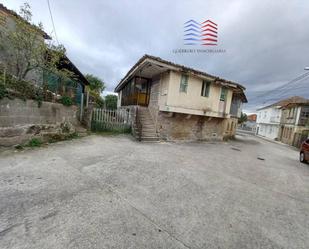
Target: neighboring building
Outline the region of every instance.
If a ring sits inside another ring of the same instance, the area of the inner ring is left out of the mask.
[[[236,131],[237,121],[241,114],[242,102],[248,102],[244,93],[245,88],[239,84],[199,71],[180,65],[169,62],[157,57],[145,55],[131,68],[115,89],[118,94],[118,107],[141,106],[145,108],[139,108],[142,112],[141,124],[144,128],[142,131],[142,136],[146,136],[149,129],[154,135],[162,139],[171,140],[176,140],[180,139],[191,140],[223,139],[229,137],[233,137]]]
[[[251,114],[247,116],[247,121],[254,122],[256,122],[257,116],[256,114]]]
[[[20,16],[15,12],[11,10],[6,8],[3,4],[0,3],[0,39],[1,43],[0,52],[0,68],[3,67],[12,75],[17,75],[17,68],[12,59],[11,51],[12,51],[10,44],[7,44],[3,38],[2,38],[8,30],[13,31],[16,29],[16,21],[18,20],[24,22],[29,25],[29,31],[36,35],[36,40],[38,44],[44,42],[44,40],[49,40],[52,38],[43,31],[36,26],[31,24],[26,21]],[[42,82],[43,74],[42,70],[33,70],[26,75],[26,80],[39,84],[43,83]]]
[[[279,136],[279,140],[287,144],[299,147],[302,141],[306,140],[309,134],[309,99],[299,99],[293,103],[290,103],[282,107],[282,114],[281,118]]]
[[[257,125],[256,134],[262,136],[275,140],[279,140],[279,135],[281,118],[282,114],[282,107],[287,105],[291,103],[296,103],[301,101],[305,101],[305,99],[301,97],[295,96],[290,98],[279,101],[271,105],[258,109],[257,116],[257,122],[256,120]]]
[[[26,75],[26,80],[37,85],[42,86],[43,82],[47,84],[49,90],[57,94],[65,92],[66,95],[68,95],[74,99],[76,103],[81,103],[81,96],[85,91],[85,86],[90,84],[84,76],[78,69],[70,60],[66,55],[59,64],[58,69],[65,69],[74,73],[75,77],[71,79],[67,79],[63,80],[58,76],[54,74],[50,73],[44,69],[39,69],[31,71]],[[52,38],[50,36],[36,26],[26,21],[14,11],[7,9],[4,5],[0,3],[0,43],[3,47],[0,47],[0,70],[5,70],[9,73],[16,76],[16,68],[13,64],[10,53],[12,46],[9,44],[3,44],[4,42],[1,36],[6,32],[14,30],[16,25],[16,21],[20,20],[30,26],[28,31],[38,35],[36,37],[38,44],[46,41],[44,40],[49,40]],[[65,84],[62,82],[65,81]]]
[[[257,110],[257,119],[256,124],[257,122],[256,134],[259,135],[266,137],[270,139],[277,139],[278,137],[279,127],[281,115],[281,106],[278,102],[274,104]]]

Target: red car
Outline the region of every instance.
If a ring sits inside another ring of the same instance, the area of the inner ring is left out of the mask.
[[[300,162],[305,162],[309,161],[309,138],[307,138],[302,144],[300,148]]]

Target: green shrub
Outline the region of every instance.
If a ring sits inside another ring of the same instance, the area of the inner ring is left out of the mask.
[[[2,84],[0,84],[0,99],[4,99],[2,98],[7,97],[8,93],[4,85]]]
[[[71,133],[65,137],[68,139],[73,139],[78,138],[78,133],[76,132],[72,132],[74,133]]]
[[[49,144],[50,143],[54,143],[60,141],[70,140],[73,139],[78,138],[78,133],[74,132],[73,133],[67,134],[51,134],[47,135],[48,139]]]
[[[71,98],[67,96],[64,96],[60,98],[59,102],[66,106],[70,106],[73,105],[73,102],[72,98]]]
[[[36,138],[32,138],[28,143],[27,146],[32,147],[38,147],[42,145],[42,141],[40,139]]]

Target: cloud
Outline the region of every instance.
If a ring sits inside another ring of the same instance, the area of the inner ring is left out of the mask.
[[[291,1],[285,0],[263,1],[259,0],[213,1],[198,0],[188,1],[174,1],[170,0],[155,2],[136,0],[93,1],[51,0],[51,5],[58,37],[60,42],[64,44],[72,61],[78,66],[83,73],[91,73],[103,78],[107,85],[107,91],[112,91],[119,81],[125,74],[143,54],[148,53],[172,61],[202,70],[221,77],[241,83],[247,88],[249,104],[244,107],[252,111],[257,107],[277,98],[287,97],[292,94],[309,97],[309,78],[297,84],[292,88],[272,95],[262,94],[285,83],[303,73],[303,68],[309,65],[309,48],[308,44],[309,36],[309,30],[307,24],[309,9],[309,2],[299,0]],[[219,47],[227,50],[225,54],[175,54],[171,51],[176,48],[185,48],[182,41],[183,23],[191,18],[200,21],[211,19],[218,23],[219,32]],[[31,0],[31,4],[35,21],[42,21],[48,32],[53,31],[46,2]],[[11,0],[4,0],[4,4],[10,8],[16,9],[25,1]]]

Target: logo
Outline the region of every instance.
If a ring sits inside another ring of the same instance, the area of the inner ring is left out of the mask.
[[[210,20],[207,20],[201,23],[196,22],[196,21],[192,19],[184,23],[184,45],[193,45],[212,46],[216,46],[218,41],[218,25],[214,22]]]

